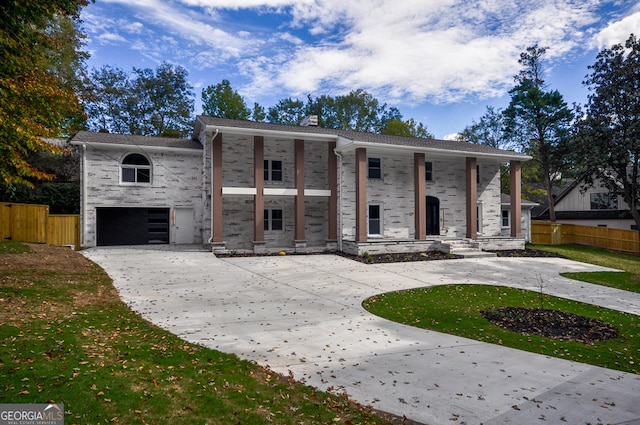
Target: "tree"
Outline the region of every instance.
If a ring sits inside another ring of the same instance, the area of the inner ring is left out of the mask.
[[[62,31],[56,28],[56,19],[59,23],[66,18],[77,20],[82,7],[87,4],[87,0],[35,0],[30,2],[4,2],[0,3],[0,81],[0,156],[0,181],[10,190],[21,184],[32,187],[34,180],[54,178],[53,176],[32,165],[28,159],[30,155],[39,152],[61,152],[60,148],[47,143],[42,139],[67,135],[74,129],[68,124],[82,120],[82,110],[73,88],[65,84],[61,75],[63,51],[68,45]]]
[[[242,96],[232,88],[229,80],[223,79],[222,82],[215,85],[211,85],[202,90],[203,114],[209,116],[232,119],[244,120],[248,120],[252,112],[247,106]],[[256,103],[253,110],[259,115],[261,111],[255,109]]]
[[[192,130],[193,96],[192,87],[188,82],[188,74],[184,67],[163,63],[155,69],[136,69],[130,74],[121,69],[108,66],[93,70],[86,84],[85,109],[89,117],[88,124],[89,129],[95,131],[106,131],[119,134],[128,134],[169,137],[186,137]]]
[[[412,118],[408,120],[404,121],[400,118],[393,118],[392,120],[386,121],[382,130],[381,134],[394,135],[408,137],[433,139],[434,137],[422,123],[418,123]]]
[[[617,44],[608,49],[603,49],[597,56],[595,64],[588,67],[592,72],[583,83],[589,88],[590,92],[585,112],[581,111],[578,119],[574,151],[579,162],[587,172],[587,183],[592,184],[597,177],[614,196],[621,196],[630,208],[631,214],[640,230],[640,143],[640,41],[632,33],[624,44]]]
[[[547,48],[541,48],[536,45],[527,49],[521,56],[519,62],[524,68],[515,78],[517,85],[510,91],[511,101],[504,113],[505,117],[505,133],[519,143],[523,152],[532,155],[534,161],[539,163],[542,181],[546,190],[550,219],[553,223],[556,219],[554,206],[553,189],[557,183],[562,171],[566,167],[568,154],[568,139],[574,114],[564,101],[562,95],[556,90],[545,91],[544,81],[542,77],[542,58]]]
[[[286,98],[287,99],[282,99],[274,106],[268,108],[267,118],[268,122],[276,124],[297,125],[308,115],[308,108],[305,107],[304,102],[298,99]]]
[[[514,146],[513,142],[508,138],[508,134],[504,133],[505,121],[505,116],[502,110],[495,110],[493,107],[487,106],[485,114],[477,121],[473,120],[471,125],[467,126],[462,132],[457,135],[457,140],[483,145],[498,149],[504,149],[511,150]]]
[[[184,67],[163,63],[154,71],[150,69],[134,69],[135,78],[133,86],[134,93],[136,93],[142,119],[141,126],[143,130],[142,134],[169,137],[185,137],[192,131],[193,115],[193,88],[188,82],[188,73]]]
[[[95,131],[105,131],[120,134],[125,134],[131,132],[126,124],[127,120],[124,118],[126,102],[123,100],[132,92],[128,75],[124,70],[106,65],[99,69],[94,69],[88,78],[85,87],[86,92],[84,97],[85,105],[85,110],[89,118],[88,123],[89,129]]]

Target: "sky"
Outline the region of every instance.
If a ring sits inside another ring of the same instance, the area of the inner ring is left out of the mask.
[[[195,114],[201,114],[201,90],[227,79],[251,107],[256,102],[267,108],[288,97],[306,100],[307,96],[339,96],[361,88],[388,106],[398,108],[405,119],[412,118],[421,123],[438,139],[451,138],[485,114],[487,106],[503,109],[509,104],[508,91],[515,85],[513,77],[520,71],[519,56],[530,46],[548,47],[543,61],[544,77],[549,89],[559,90],[568,104],[586,104],[588,91],[582,83],[600,50],[625,41],[632,32],[640,36],[640,0],[96,0],[84,9],[81,16],[87,37],[85,49],[92,55],[87,63],[89,70],[107,65],[129,71],[135,68],[155,68],[164,61],[187,69],[195,95]]]

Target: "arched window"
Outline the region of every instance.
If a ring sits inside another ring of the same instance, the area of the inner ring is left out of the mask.
[[[123,160],[121,167],[121,182],[126,183],[151,183],[151,163],[146,157],[137,153],[127,155]]]

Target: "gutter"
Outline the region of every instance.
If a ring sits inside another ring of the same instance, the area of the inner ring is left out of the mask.
[[[358,141],[353,141],[340,137],[339,140],[343,146],[335,148],[339,152],[346,152],[354,150],[358,148],[364,148],[380,152],[383,151],[393,153],[401,152],[412,153],[418,152],[425,153],[436,154],[441,157],[454,157],[458,158],[462,156],[471,156],[479,158],[499,159],[505,161],[524,161],[531,160],[532,156],[514,153],[515,154],[499,154],[458,150],[439,149],[430,147],[424,147],[397,145]]]

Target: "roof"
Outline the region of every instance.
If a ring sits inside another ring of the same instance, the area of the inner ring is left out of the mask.
[[[135,135],[130,135],[106,133],[101,133],[81,131],[76,134],[71,143],[77,145],[87,144],[102,145],[129,145],[151,147],[202,150],[202,145],[197,141],[189,139],[156,137]]]
[[[532,208],[539,205],[540,204],[525,199],[521,199],[521,207],[525,207]],[[511,203],[511,199],[509,194],[501,194],[501,204],[504,205],[510,205]]]
[[[466,153],[483,156],[493,156],[508,160],[529,160],[530,156],[511,151],[497,149],[482,145],[459,141],[418,138],[388,135],[333,129],[311,126],[302,126],[275,124],[260,122],[227,119],[200,115],[196,119],[194,138],[196,137],[200,125],[217,128],[222,132],[244,132],[248,130],[259,133],[288,133],[295,137],[311,136],[328,140],[345,140],[344,146],[351,145],[355,147],[366,145],[383,148],[407,148],[415,150]]]

